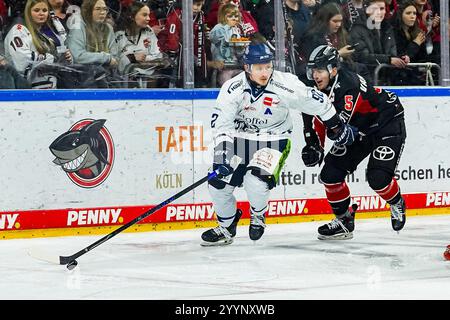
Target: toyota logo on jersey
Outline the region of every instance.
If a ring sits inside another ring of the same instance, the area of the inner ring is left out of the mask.
[[[395,153],[393,149],[387,146],[379,146],[373,151],[373,155],[375,159],[382,161],[387,161],[391,160],[395,157]]]
[[[338,157],[343,156],[347,153],[347,147],[345,145],[341,146],[340,146],[333,144],[332,148],[330,150],[330,154],[331,154]]]

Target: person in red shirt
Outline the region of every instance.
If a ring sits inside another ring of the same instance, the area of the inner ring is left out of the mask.
[[[193,7],[192,5],[193,17],[194,47],[195,75],[195,87],[202,87],[207,86],[209,79],[207,68],[215,68],[219,69],[223,68],[223,63],[221,64],[216,61],[207,61],[207,55],[210,51],[209,44],[207,40],[207,27],[205,21],[205,17],[202,8],[204,4],[205,0],[193,0]],[[182,12],[181,8],[174,8],[167,17],[164,28],[158,36],[158,44],[161,50],[177,61],[178,69],[177,76],[180,81],[182,78],[182,66],[183,64],[181,60],[182,56],[181,52],[182,44]]]
[[[0,0],[0,16],[2,19],[6,18],[7,14],[7,7],[4,1],[2,0]]]

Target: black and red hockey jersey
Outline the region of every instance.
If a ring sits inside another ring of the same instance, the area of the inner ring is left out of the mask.
[[[367,135],[375,133],[382,128],[393,119],[404,115],[404,109],[396,94],[390,91],[373,86],[359,75],[346,69],[342,68],[334,79],[332,79],[328,88],[322,91],[327,94],[335,107],[337,112],[343,121],[357,128],[362,135]],[[317,132],[323,143],[325,128],[317,119],[314,123]],[[305,123],[306,129],[309,124]]]

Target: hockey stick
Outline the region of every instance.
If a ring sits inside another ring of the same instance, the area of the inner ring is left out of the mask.
[[[69,270],[74,269],[78,264],[76,260],[79,257],[83,255],[120,233],[131,226],[149,216],[165,206],[199,186],[205,182],[217,177],[222,179],[222,176],[216,171],[212,171],[206,176],[164,201],[117,229],[98,240],[90,245],[70,256],[53,256],[36,250],[28,252],[31,256],[37,259],[61,265],[66,265]]]

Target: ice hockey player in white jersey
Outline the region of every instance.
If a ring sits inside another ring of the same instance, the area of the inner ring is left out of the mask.
[[[250,204],[250,219],[249,236],[251,240],[259,240],[265,231],[265,216],[271,189],[276,186],[280,172],[290,151],[291,145],[290,137],[293,126],[289,110],[318,116],[333,133],[329,137],[339,145],[347,145],[354,142],[354,133],[352,127],[342,122],[327,96],[316,90],[303,84],[295,75],[273,70],[273,55],[267,45],[258,40],[252,42],[245,50],[243,58],[245,71],[224,83],[220,90],[211,118],[211,125],[215,145],[214,152],[213,169],[219,171],[222,177],[210,180],[208,186],[218,221],[218,227],[206,231],[202,234],[203,246],[231,244],[236,233],[236,226],[242,214],[241,210],[237,210],[236,200],[233,194],[235,187],[243,185]],[[231,162],[234,154],[243,160],[234,169]]]

